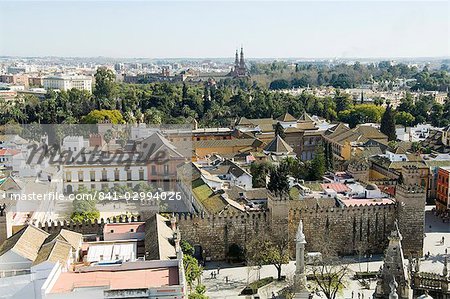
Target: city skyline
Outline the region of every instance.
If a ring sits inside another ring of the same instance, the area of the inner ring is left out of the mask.
[[[146,58],[228,58],[233,56],[235,48],[244,45],[247,58],[396,58],[449,57],[449,3],[444,1],[402,2],[282,2],[147,2],[16,2],[0,1],[0,18],[7,24],[14,24],[0,28],[0,55],[36,57],[44,56],[77,57]]]

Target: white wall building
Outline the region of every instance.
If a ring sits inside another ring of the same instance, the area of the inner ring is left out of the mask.
[[[69,90],[73,88],[81,90],[86,90],[92,93],[92,78],[87,76],[50,76],[52,77],[47,77],[43,79],[43,85],[45,89],[52,89],[65,90],[63,91]]]

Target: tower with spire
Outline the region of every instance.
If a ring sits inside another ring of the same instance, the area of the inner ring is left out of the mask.
[[[376,289],[374,294],[374,298],[385,299],[391,298],[392,294],[392,285],[395,284],[395,293],[399,299],[408,299],[412,298],[412,292],[410,284],[410,275],[406,265],[401,242],[402,238],[397,222],[395,222],[394,228],[389,237],[389,245],[385,252],[383,266],[380,270]]]
[[[234,65],[229,74],[229,76],[236,77],[247,77],[249,74],[245,63],[243,46],[241,46],[240,52],[240,56],[238,50],[239,49],[236,49],[235,56],[235,60]]]
[[[241,46],[240,59],[239,65],[241,69],[245,69],[246,68],[245,65],[244,57],[243,46]]]
[[[239,58],[238,50],[236,48],[235,59],[234,68],[235,70],[239,69],[240,65]]]

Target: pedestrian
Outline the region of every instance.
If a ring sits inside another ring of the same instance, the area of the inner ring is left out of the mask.
[[[352,291],[351,296],[352,299],[354,298],[354,291]]]
[[[216,272],[213,272],[214,275],[213,276],[214,279],[216,279]]]
[[[361,299],[361,295],[358,291],[358,299]]]
[[[272,290],[272,298],[276,298],[275,294]]]
[[[210,275],[211,277],[211,279],[213,279],[214,273],[212,271]]]
[[[217,268],[217,274],[219,274],[220,270],[220,264]]]
[[[445,238],[446,237],[442,236],[441,243],[444,244]]]
[[[225,278],[226,284],[228,284],[229,279],[227,275]]]

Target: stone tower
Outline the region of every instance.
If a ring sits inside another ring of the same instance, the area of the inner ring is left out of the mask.
[[[351,175],[357,180],[363,182],[369,182],[369,176],[370,166],[366,159],[355,159],[349,163],[347,170],[347,172]]]
[[[396,188],[396,195],[398,218],[398,223],[400,231],[404,237],[402,244],[403,244],[403,251],[407,257],[421,257],[423,254],[423,242],[425,219],[425,211],[426,193],[425,189],[417,185],[398,185]]]
[[[380,271],[374,296],[374,298],[391,298],[392,289],[391,285],[395,284],[396,293],[400,299],[409,299],[412,295],[410,284],[410,277],[403,253],[402,246],[402,235],[396,222],[395,227],[389,237],[389,245],[385,252],[383,266]],[[397,283],[400,288],[397,289]]]

